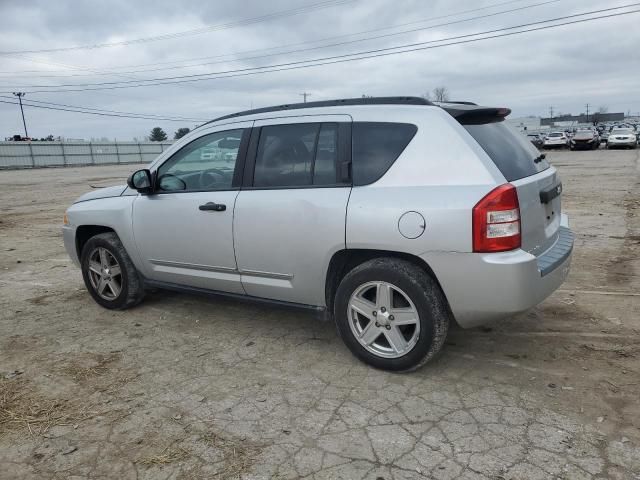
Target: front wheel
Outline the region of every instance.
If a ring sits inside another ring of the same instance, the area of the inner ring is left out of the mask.
[[[85,286],[95,301],[102,306],[109,309],[125,309],[133,306],[140,302],[144,295],[143,284],[132,262],[117,235],[112,232],[100,234],[90,238],[82,249],[81,260],[81,267]]]
[[[450,317],[444,296],[436,282],[421,268],[407,261],[394,258],[378,258],[366,262],[356,267],[347,274],[338,287],[334,304],[334,314],[339,334],[352,353],[362,361],[377,368],[394,371],[411,371],[425,364],[441,350],[447,334]]]

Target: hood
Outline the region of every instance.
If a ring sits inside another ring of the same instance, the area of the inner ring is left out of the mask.
[[[118,186],[114,186],[93,190],[82,195],[73,203],[75,203],[104,198],[117,197],[121,195],[127,187],[126,185],[120,185]]]
[[[632,138],[630,137],[635,135],[633,133],[625,132],[623,133],[610,133],[610,136],[618,138],[618,137],[627,139],[628,138]]]
[[[579,132],[574,135],[574,139],[581,140],[589,140],[594,138],[594,134],[591,132]]]

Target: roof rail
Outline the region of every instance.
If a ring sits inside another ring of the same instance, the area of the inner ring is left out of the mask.
[[[349,105],[433,105],[435,104],[421,97],[401,96],[395,97],[376,97],[354,98],[301,103],[287,104],[277,106],[248,110],[231,114],[216,118],[202,125],[204,125],[222,120],[255,114],[273,112],[311,108]]]

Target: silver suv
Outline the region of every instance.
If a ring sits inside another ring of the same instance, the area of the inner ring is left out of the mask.
[[[310,309],[335,320],[340,336],[357,357],[378,368],[401,371],[415,369],[429,360],[442,348],[451,320],[467,328],[529,309],[550,295],[567,277],[573,243],[567,217],[561,213],[561,186],[556,171],[529,141],[502,121],[510,110],[482,107],[467,102],[434,104],[417,97],[389,97],[306,103],[253,110],[222,117],[200,127],[163,152],[148,168],[134,172],[126,185],[94,191],[79,198],[67,211],[63,230],[66,249],[83,274],[86,287],[96,302],[107,308],[124,309],[141,302],[146,287],[224,295]]]

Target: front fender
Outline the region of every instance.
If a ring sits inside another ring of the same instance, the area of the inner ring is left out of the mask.
[[[108,227],[115,231],[137,269],[141,272],[143,265],[134,241],[132,225],[132,209],[135,196],[118,196],[116,197],[103,198],[75,203],[66,212],[69,224],[63,227],[63,236],[65,240],[65,246],[75,264],[79,264],[78,255],[75,251],[76,234],[78,227],[87,225]],[[72,241],[74,254],[69,252]]]

